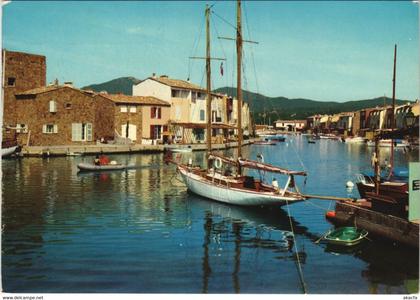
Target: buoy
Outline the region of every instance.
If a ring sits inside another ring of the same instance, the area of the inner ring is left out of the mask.
[[[326,213],[326,217],[329,218],[334,218],[336,215],[335,211],[329,211]]]
[[[351,181],[347,181],[346,186],[348,188],[353,188],[354,187],[354,183]]]

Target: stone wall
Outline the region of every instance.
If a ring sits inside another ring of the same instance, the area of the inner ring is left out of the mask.
[[[96,121],[96,106],[101,107],[101,105],[96,105],[95,99],[89,94],[76,89],[64,86],[54,90],[34,95],[22,95],[16,97],[17,124],[26,124],[27,129],[27,133],[18,133],[18,142],[26,146],[29,137],[29,146],[66,145],[75,145],[94,144],[100,136],[104,136],[113,135],[113,126],[108,125],[112,123],[112,119],[106,120],[110,117],[106,115],[100,121]],[[86,130],[88,129],[83,129],[84,141],[73,141],[72,136],[72,123],[84,124],[83,128],[92,124],[92,131],[90,135]],[[56,128],[53,133],[45,133],[43,127],[48,124],[55,125]],[[56,112],[50,112],[50,101],[55,101],[56,108]],[[105,100],[100,100],[102,102],[106,104]]]
[[[126,137],[126,132],[122,132],[122,126],[127,124],[127,122],[132,125],[136,125],[136,134],[135,143],[141,143],[142,135],[142,117],[141,106],[138,104],[134,104],[114,103],[114,115],[115,129],[122,137]],[[135,107],[137,112],[130,112],[130,107]],[[127,107],[127,112],[121,112],[122,107]]]
[[[21,92],[46,85],[46,57],[44,56],[12,51],[2,50],[2,59],[4,66],[4,78],[2,83],[4,94],[4,107],[3,124],[7,126],[14,127],[16,124],[16,110],[15,93]],[[16,131],[7,129],[8,130],[3,131],[3,139],[13,138]]]

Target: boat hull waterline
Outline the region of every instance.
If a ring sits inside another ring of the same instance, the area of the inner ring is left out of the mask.
[[[299,202],[305,200],[304,198],[298,199],[295,197],[282,196],[279,194],[272,192],[258,192],[250,190],[246,190],[238,188],[228,187],[222,184],[218,185],[214,182],[211,181],[191,172],[186,168],[179,166],[178,169],[180,172],[184,182],[190,191],[203,197],[222,202],[235,205],[249,206],[270,205],[284,205]]]
[[[97,165],[86,163],[80,163],[76,166],[78,167],[80,171],[106,171],[119,170],[123,170],[128,168],[128,166],[124,164],[115,164],[101,165]]]

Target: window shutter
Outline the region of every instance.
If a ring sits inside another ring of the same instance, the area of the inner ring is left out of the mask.
[[[151,118],[154,119],[156,114],[156,108],[155,107],[151,107]]]
[[[72,141],[81,141],[82,137],[82,124],[80,123],[72,123]]]
[[[150,125],[150,138],[153,139],[154,139],[154,125]]]
[[[59,125],[55,124],[53,126],[53,133],[58,133],[58,126]]]
[[[86,128],[87,134],[86,132],[87,140],[88,141],[92,141],[93,139],[93,130],[92,123],[88,123],[86,124]]]
[[[52,101],[49,101],[49,111],[53,113],[56,112],[56,102],[54,100],[50,100]]]
[[[47,131],[46,127],[48,126],[44,124],[42,128],[42,133],[46,133]]]
[[[161,107],[158,107],[157,110],[158,114],[156,115],[158,115],[157,118],[160,119],[161,119]]]

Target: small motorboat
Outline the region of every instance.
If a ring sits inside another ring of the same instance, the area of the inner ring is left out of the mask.
[[[272,141],[255,141],[254,144],[257,145],[276,145],[276,142]]]
[[[79,163],[77,166],[80,171],[106,171],[119,170],[123,170],[128,168],[128,166],[124,164],[112,163],[111,161],[111,163],[104,165],[96,165],[92,163]]]
[[[327,232],[323,238],[327,243],[335,245],[346,246],[351,246],[359,244],[369,234],[366,230],[354,227],[338,227],[340,228],[333,229]]]
[[[317,143],[316,142],[314,139],[308,139],[308,143],[313,144]]]

